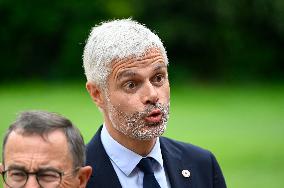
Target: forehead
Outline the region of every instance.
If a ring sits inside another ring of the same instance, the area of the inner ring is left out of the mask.
[[[122,59],[115,60],[112,64],[111,67],[111,71],[110,75],[115,79],[118,79],[122,77],[120,76],[135,76],[132,74],[134,74],[140,71],[144,73],[155,71],[162,69],[168,70],[167,69],[167,68],[164,58],[162,54],[159,50],[153,49],[148,51],[143,55],[138,57],[130,57]]]
[[[23,135],[16,132],[12,131],[8,138],[5,148],[4,154],[5,158],[5,167],[13,164],[17,164],[21,166],[25,166],[27,168],[36,168],[40,166],[50,166],[54,165],[56,166],[61,164],[59,163],[64,163],[65,160],[69,161],[68,150],[68,146],[66,138],[63,132],[59,130],[55,130],[47,135],[46,138],[43,138],[39,135]]]

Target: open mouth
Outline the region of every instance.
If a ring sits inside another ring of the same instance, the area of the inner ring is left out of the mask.
[[[155,109],[151,111],[149,115],[145,117],[145,121],[149,123],[154,124],[159,123],[162,119],[162,113],[160,109]]]

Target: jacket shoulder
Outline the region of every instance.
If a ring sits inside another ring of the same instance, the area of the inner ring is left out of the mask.
[[[209,157],[213,154],[208,150],[192,144],[183,142],[168,138],[164,137],[160,137],[160,141],[163,148],[164,149],[170,152],[174,152],[181,153],[186,156],[191,156],[196,158],[205,157]]]
[[[163,137],[160,137],[161,148],[165,155],[177,157],[179,159],[183,162],[185,166],[193,167],[195,170],[195,180],[201,184],[207,185],[202,187],[226,188],[225,180],[220,167],[214,155],[209,151],[200,147],[190,144]]]

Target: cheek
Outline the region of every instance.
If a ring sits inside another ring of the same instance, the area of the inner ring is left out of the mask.
[[[119,116],[129,114],[131,114],[140,110],[137,108],[137,104],[133,103],[130,101],[126,102],[128,103],[121,103],[113,104],[112,103],[113,107],[112,109],[115,111],[112,111],[116,113],[113,113]]]
[[[160,100],[163,100],[160,102],[169,102],[170,96],[170,89],[168,85],[164,86],[166,87],[162,87],[159,94]]]
[[[166,93],[166,97],[169,101],[170,95],[170,89],[167,89],[165,93]]]
[[[115,93],[111,96],[115,96],[111,98],[111,104],[117,108],[119,110],[123,112],[128,112],[137,111],[135,110],[139,109],[139,100],[138,96],[134,94],[130,95],[126,95],[126,94],[123,95],[119,94],[115,94]]]
[[[71,175],[71,177],[63,179],[62,178],[61,186],[59,187],[64,188],[78,188],[79,186],[79,181],[76,175],[76,177],[72,177]]]

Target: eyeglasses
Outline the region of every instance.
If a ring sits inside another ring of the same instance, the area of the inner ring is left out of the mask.
[[[63,172],[60,172],[56,170],[42,170],[35,172],[27,172],[23,170],[15,169],[9,169],[7,170],[2,172],[2,176],[5,183],[8,187],[13,188],[19,188],[24,187],[28,180],[30,175],[35,175],[37,181],[41,188],[57,188],[61,184],[62,178],[64,175],[68,175]],[[69,175],[75,172],[76,171],[80,169],[78,168],[74,169]]]

